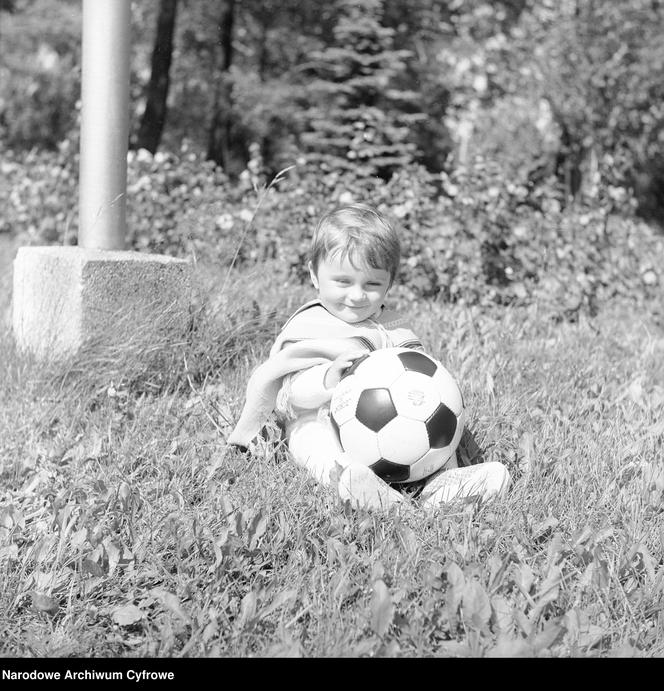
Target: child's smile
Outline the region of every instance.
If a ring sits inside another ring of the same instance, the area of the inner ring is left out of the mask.
[[[347,256],[342,259],[337,254],[321,260],[316,272],[310,267],[312,281],[323,305],[330,313],[348,323],[355,323],[377,315],[381,307],[390,285],[390,275],[388,271],[371,267],[356,267]]]

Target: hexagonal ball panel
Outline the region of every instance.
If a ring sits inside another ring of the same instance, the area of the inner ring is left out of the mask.
[[[378,445],[378,442],[376,433],[367,428],[356,419],[351,419],[340,427],[339,433],[340,437],[340,442],[344,450],[352,459],[358,463],[369,466],[376,462],[382,458]]]
[[[378,445],[382,458],[397,463],[409,465],[415,462],[429,450],[429,440],[425,423],[398,416],[377,433]]]
[[[402,364],[398,357],[395,357],[394,349],[383,349],[372,352],[370,356],[361,362],[354,371],[355,375],[360,377],[362,383],[365,388],[374,387],[389,387],[404,371]]]
[[[411,479],[414,481],[423,479],[433,474],[443,468],[450,458],[453,452],[452,447],[450,446],[440,449],[430,449],[424,456],[411,466]]]
[[[461,412],[463,408],[463,400],[461,392],[456,381],[449,371],[440,365],[433,377],[436,386],[440,393],[441,401],[458,416]]]
[[[457,416],[442,402],[433,414],[426,422],[426,427],[431,448],[442,448],[448,446],[453,439],[457,428]]]
[[[368,388],[360,392],[356,408],[355,417],[364,425],[375,432],[380,430],[398,415],[394,405],[392,398],[388,389],[382,388]]]
[[[397,412],[404,417],[425,422],[431,417],[441,402],[440,395],[432,378],[419,372],[407,371],[390,386],[390,392]]]

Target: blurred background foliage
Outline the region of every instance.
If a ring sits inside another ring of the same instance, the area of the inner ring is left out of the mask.
[[[656,257],[662,235],[650,232],[664,208],[664,9],[658,0],[624,0],[617,4],[585,0],[342,0],[145,0],[132,3],[132,58],[128,206],[130,247],[179,254],[237,256],[238,263],[278,259],[286,268],[286,280],[304,278],[299,267],[314,218],[335,202],[364,199],[380,206],[403,226],[406,249],[402,276],[411,295],[449,299],[514,301],[559,294],[566,312],[592,307],[600,295],[633,288],[656,290],[663,280]],[[0,148],[2,166],[0,230],[22,234],[26,242],[75,242],[80,78],[80,0],[0,0]],[[257,190],[290,165],[295,167],[267,195],[256,223],[250,223]]]

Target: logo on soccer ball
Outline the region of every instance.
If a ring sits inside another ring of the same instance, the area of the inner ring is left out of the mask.
[[[408,391],[407,396],[408,400],[415,406],[420,406],[424,403],[425,399],[425,392],[416,389],[412,389]]]
[[[336,412],[340,412],[347,408],[352,402],[352,398],[349,392],[339,397],[335,401],[334,408]]]

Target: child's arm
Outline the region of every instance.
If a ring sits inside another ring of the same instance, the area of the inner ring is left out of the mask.
[[[326,363],[309,368],[298,373],[290,381],[289,401],[291,405],[301,408],[308,409],[318,408],[329,401],[336,386],[347,369],[352,365],[353,361],[367,352],[354,350],[340,355],[330,364]]]
[[[319,407],[329,401],[332,391],[327,389],[324,382],[326,373],[330,366],[327,362],[301,371],[291,376],[289,385],[288,398],[288,402],[291,406],[304,409],[314,409]]]

